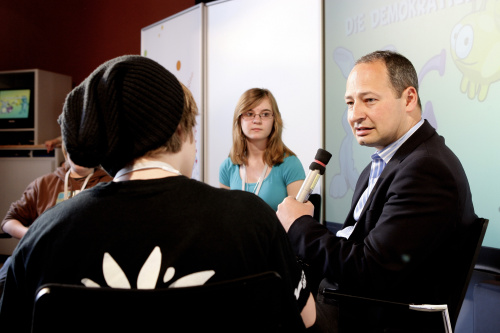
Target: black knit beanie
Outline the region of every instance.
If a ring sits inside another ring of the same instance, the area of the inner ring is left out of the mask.
[[[61,127],[63,141],[73,162],[83,167],[94,167],[100,165],[112,176],[133,160],[165,144],[175,131],[179,123],[183,111],[184,95],[181,85],[175,76],[158,63],[148,58],[135,55],[128,55],[109,60],[100,66],[78,86],[69,93],[64,104],[63,111],[58,120]]]

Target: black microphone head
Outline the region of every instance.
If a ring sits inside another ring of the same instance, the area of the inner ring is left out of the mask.
[[[320,174],[323,175],[325,171],[325,167],[329,161],[332,155],[332,154],[325,150],[320,148],[317,152],[315,157],[315,161],[312,162],[309,167],[310,170],[319,170]]]
[[[323,149],[319,148],[315,156],[315,160],[319,161],[325,165],[328,164],[329,161],[332,155],[332,154],[327,151]]]

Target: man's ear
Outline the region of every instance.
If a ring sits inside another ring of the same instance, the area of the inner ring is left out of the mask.
[[[177,127],[176,132],[179,137],[181,140],[181,142],[184,142],[191,138],[190,137],[189,132],[182,128],[180,124]]]
[[[184,137],[185,135],[184,131],[181,126],[180,123],[177,127],[176,132],[178,136],[183,140],[181,141],[184,141]]]
[[[406,103],[406,107],[407,111],[411,111],[418,107],[418,94],[415,88],[411,86],[407,88],[406,88],[403,93],[403,98],[405,99]]]

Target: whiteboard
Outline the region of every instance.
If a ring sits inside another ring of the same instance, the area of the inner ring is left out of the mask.
[[[141,54],[158,62],[175,75],[179,81],[189,88],[199,109],[195,130],[196,150],[196,158],[193,170],[192,178],[203,181],[203,111],[204,107],[203,98],[203,19],[204,4],[200,4],[142,29],[141,34]]]
[[[346,118],[346,109],[344,98],[346,79],[357,58],[378,49],[391,49],[400,52],[412,61],[419,75],[420,93],[424,116],[437,130],[461,161],[469,179],[476,213],[490,221],[483,245],[500,248],[500,176],[500,156],[498,149],[497,127],[500,123],[500,27],[498,16],[500,9],[500,1],[488,1],[445,0],[423,2],[413,1],[375,0],[371,1],[355,0],[349,1],[325,0],[325,90],[329,92],[325,97],[325,147],[334,155],[325,172],[325,220],[342,224],[349,210],[354,186],[359,174],[369,162],[373,149],[359,146],[354,139]]]
[[[283,141],[300,159],[306,172],[315,155],[318,148],[322,148],[322,117],[323,113],[322,66],[322,0],[233,0],[207,3],[207,50],[207,70],[206,130],[205,181],[214,186],[219,186],[218,170],[220,165],[228,156],[232,141],[232,122],[234,110],[238,100],[244,91],[256,87],[269,89],[276,98],[284,123]]]

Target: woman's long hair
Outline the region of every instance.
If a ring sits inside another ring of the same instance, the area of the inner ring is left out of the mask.
[[[241,125],[241,115],[259,104],[266,98],[270,101],[273,114],[273,127],[267,141],[267,146],[264,155],[264,162],[271,166],[282,163],[285,157],[295,155],[282,141],[282,137],[283,121],[276,101],[270,90],[259,88],[252,88],[243,93],[238,102],[235,109],[233,119],[233,127],[232,131],[233,137],[233,144],[229,156],[233,164],[241,165],[248,163],[247,152],[247,139],[242,130]]]

